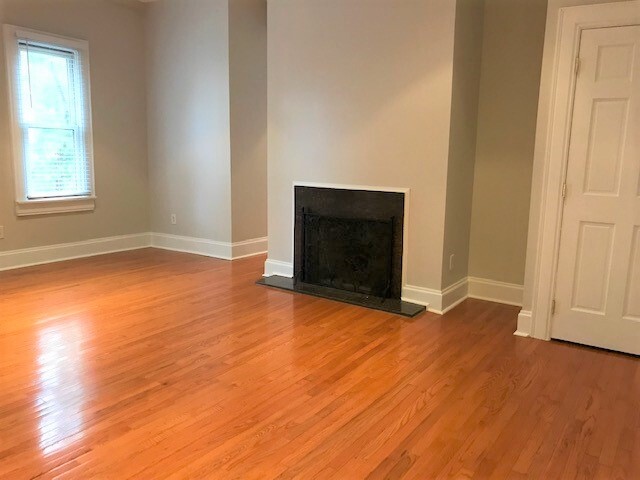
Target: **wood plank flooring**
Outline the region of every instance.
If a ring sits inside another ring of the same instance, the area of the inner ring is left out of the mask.
[[[262,272],[263,256],[231,262],[184,254],[147,249],[0,273],[0,479],[66,478],[143,479],[176,478],[219,479],[403,479],[468,478],[489,479],[640,479],[640,362],[637,358],[566,344],[513,337],[518,308],[469,299],[445,316],[426,314],[413,319],[253,285]]]

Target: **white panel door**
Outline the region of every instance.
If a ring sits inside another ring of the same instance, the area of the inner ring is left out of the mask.
[[[640,355],[640,25],[584,30],[581,39],[566,180],[566,189],[556,283],[555,311],[550,335],[554,338]]]

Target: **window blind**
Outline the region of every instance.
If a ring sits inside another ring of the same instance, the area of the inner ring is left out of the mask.
[[[23,163],[26,199],[39,199],[80,196],[92,195],[92,164],[86,144],[86,120],[88,116],[88,106],[85,101],[82,72],[82,57],[78,51],[53,45],[35,42],[25,39],[18,39],[18,62],[17,74],[18,96],[17,102],[18,120],[22,135]]]

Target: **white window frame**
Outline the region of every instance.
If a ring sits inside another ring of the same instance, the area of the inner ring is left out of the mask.
[[[10,25],[3,25],[6,61],[10,112],[11,134],[16,204],[16,215],[21,216],[43,215],[94,210],[96,197],[95,190],[93,151],[89,53],[89,45],[87,41],[70,38]],[[22,130],[19,123],[17,99],[20,86],[17,81],[18,55],[18,39],[24,39],[57,46],[74,50],[78,52],[81,58],[81,75],[85,109],[84,141],[90,175],[90,194],[83,196],[65,197],[41,199],[27,199],[25,184],[25,161],[23,157],[22,140]]]

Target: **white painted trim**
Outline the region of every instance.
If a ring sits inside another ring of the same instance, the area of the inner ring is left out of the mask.
[[[548,100],[549,112],[546,129],[536,134],[542,138],[538,148],[542,153],[535,155],[542,155],[540,213],[537,219],[538,230],[537,243],[531,242],[529,248],[535,251],[531,292],[532,301],[530,335],[536,338],[549,340],[551,327],[551,304],[554,297],[562,215],[562,204],[561,191],[566,171],[575,85],[574,61],[579,51],[580,39],[582,30],[636,24],[640,24],[640,0],[562,8],[559,12],[551,85],[551,94]]]
[[[267,245],[267,239],[266,237],[233,243],[216,241],[202,238],[183,236],[161,233],[151,233],[151,246],[162,249],[200,255],[227,260],[235,260],[266,253]]]
[[[25,201],[20,201],[16,202],[16,216],[28,216],[75,212],[90,211],[95,210],[95,203],[96,197],[91,196],[89,197],[70,197],[51,199],[41,199]]]
[[[43,215],[94,210],[96,193],[93,138],[89,43],[85,40],[71,38],[6,24],[3,28],[9,109],[10,131],[16,205],[16,216]],[[80,59],[80,67],[76,74],[81,87],[84,111],[80,112],[84,120],[84,152],[90,177],[90,190],[89,195],[78,200],[67,198],[52,200],[28,200],[25,185],[25,162],[23,156],[23,133],[18,117],[18,108],[16,104],[19,87],[16,75],[18,64],[18,38],[56,45],[76,51]]]
[[[442,314],[442,293],[438,290],[412,285],[405,285],[402,287],[401,300],[425,306],[428,311],[439,314]]]
[[[151,233],[151,246],[157,248],[174,251],[212,257],[231,261],[232,255],[231,243],[219,242],[202,238],[183,236],[161,233]]]
[[[509,283],[469,276],[468,279],[468,294],[469,298],[485,300],[509,305],[522,306],[523,290],[523,285]]]
[[[530,311],[521,310],[518,316],[517,329],[514,333],[514,335],[523,337],[527,337],[531,336],[532,326],[532,312]]]
[[[474,298],[503,304],[521,306],[523,286],[473,277],[466,277],[441,291],[410,285],[403,289],[402,298],[403,300],[428,306],[428,311],[439,314],[444,314],[451,310],[468,298]]]
[[[144,248],[150,246],[150,235],[146,233],[109,237],[77,242],[0,252],[0,271],[73,259]]]
[[[156,233],[145,233],[101,238],[84,241],[14,250],[0,253],[0,271],[20,268],[37,265],[124,251],[150,247],[208,256],[228,260],[235,260],[266,253],[267,237],[232,243],[216,242],[211,240]]]
[[[277,260],[267,259],[265,262],[264,272],[263,276],[268,277],[273,275],[277,275],[289,278],[293,277],[293,263],[279,261]]]
[[[420,287],[416,285],[405,285],[402,289],[402,300],[420,305],[424,305],[428,311],[439,315],[443,315],[463,302],[467,297],[467,279],[465,278],[442,290],[437,290],[433,288]]]
[[[467,278],[463,278],[442,291],[442,298],[441,302],[442,308],[442,313],[446,313],[454,308],[468,298],[468,292],[469,286]]]
[[[267,253],[268,249],[268,237],[264,237],[260,238],[231,243],[232,253],[232,259],[235,260]]]
[[[342,184],[325,183],[317,182],[294,181],[293,186],[313,187],[334,189],[368,191],[373,191],[397,193],[406,193],[410,191],[410,188],[396,187],[376,186],[364,185]]]

